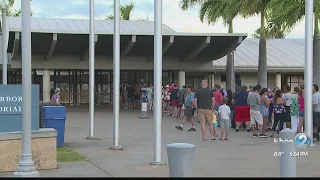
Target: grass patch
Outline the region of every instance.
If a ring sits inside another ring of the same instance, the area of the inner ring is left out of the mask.
[[[73,151],[67,147],[60,147],[62,148],[57,148],[57,161],[60,162],[75,162],[84,161],[88,161],[86,157],[83,155],[77,152]]]

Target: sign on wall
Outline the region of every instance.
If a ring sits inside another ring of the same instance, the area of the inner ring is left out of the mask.
[[[23,110],[22,106],[23,102],[22,91],[22,85],[0,85],[0,123],[1,121],[0,129],[0,133],[5,132],[22,131],[22,114]],[[39,130],[39,85],[32,85],[31,109],[32,119],[32,130]]]

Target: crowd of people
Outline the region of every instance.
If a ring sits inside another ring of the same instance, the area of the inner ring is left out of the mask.
[[[285,85],[281,90],[278,86],[272,89],[262,88],[259,84],[249,89],[246,85],[236,89],[236,93],[230,90],[226,91],[221,85],[216,85],[212,90],[208,86],[208,82],[203,80],[200,87],[195,88],[185,85],[180,90],[176,84],[166,85],[162,87],[162,105],[163,113],[173,117],[182,118],[180,125],[174,127],[182,131],[186,122],[191,122],[191,128],[187,131],[196,131],[195,124],[195,119],[197,119],[201,126],[203,140],[207,140],[206,135],[206,124],[209,124],[210,136],[211,140],[215,140],[219,136],[217,130],[220,126],[220,136],[219,140],[229,140],[229,128],[235,128],[236,133],[245,130],[252,133],[254,137],[267,138],[268,136],[273,137],[277,134],[285,127],[290,128],[299,133],[303,132],[304,124],[304,86],[296,87],[291,93],[291,86]],[[140,102],[141,88],[145,88],[147,93],[148,105],[148,110],[153,112],[153,102],[154,90],[152,84],[148,85],[144,84],[136,84],[134,85],[127,85],[122,92],[125,108],[134,109]],[[313,85],[313,89],[314,93],[312,97],[313,107],[313,115],[314,137],[319,141],[318,127],[320,124],[320,94],[318,85]]]

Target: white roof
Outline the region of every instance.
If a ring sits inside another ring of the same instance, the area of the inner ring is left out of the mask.
[[[75,34],[89,34],[89,20],[67,19],[38,18],[31,18],[31,32],[48,33],[54,33]],[[120,33],[126,35],[126,34],[131,35],[146,35],[153,34],[154,22],[150,21],[134,21],[120,20]],[[96,34],[113,34],[113,26],[114,20],[95,20],[95,30]],[[21,17],[7,17],[8,27],[9,31],[20,32],[21,30]],[[176,32],[167,25],[163,24],[163,34],[171,34]]]
[[[304,39],[272,39],[267,41],[267,64],[268,68],[303,68],[305,63],[304,60]],[[240,46],[238,46],[234,54],[234,62],[235,68],[258,68],[259,50],[259,39],[251,39],[247,38],[242,42]],[[217,60],[213,61],[213,67],[225,67],[227,58],[226,56]]]

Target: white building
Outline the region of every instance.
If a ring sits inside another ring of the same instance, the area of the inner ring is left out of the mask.
[[[235,61],[236,83],[240,85],[256,85],[257,77],[258,53],[258,40],[252,39],[245,39],[247,34],[180,33],[163,24],[163,83],[177,82],[181,85],[187,84],[195,86],[199,85],[202,79],[208,79],[210,86],[217,84],[225,85],[225,69],[226,59],[225,55],[235,49]],[[62,102],[69,104],[77,104],[88,103],[88,72],[89,20],[52,19],[32,18],[32,58],[33,82],[40,85],[41,98],[45,101],[50,100],[50,91],[57,87],[61,88]],[[121,33],[121,83],[133,83],[141,81],[148,83],[153,83],[153,22],[145,21],[121,21],[120,27]],[[269,40],[268,45],[268,85],[270,89],[287,83],[294,87],[302,78],[304,61],[303,56],[304,42],[299,40]],[[111,103],[113,38],[113,21],[103,20],[95,20],[96,33],[95,37],[96,97],[97,103]],[[9,65],[10,69],[8,83],[21,83],[21,19],[16,17],[7,17],[9,37],[8,41]]]

